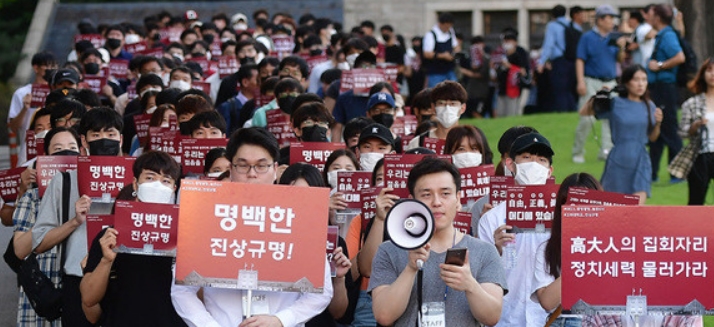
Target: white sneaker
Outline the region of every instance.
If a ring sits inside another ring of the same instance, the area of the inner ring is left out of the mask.
[[[580,164],[585,163],[585,160],[584,155],[573,155],[572,160],[575,163]]]
[[[601,151],[600,152],[598,156],[598,160],[602,160],[603,161],[607,160],[607,158],[609,154],[610,150],[609,149],[605,149]]]

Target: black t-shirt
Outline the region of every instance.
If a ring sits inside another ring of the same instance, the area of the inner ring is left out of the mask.
[[[187,326],[175,311],[171,300],[172,268],[174,258],[170,257],[149,256],[119,253],[112,265],[106,292],[100,303],[102,310],[102,315],[98,325],[105,327],[119,327],[164,326],[168,327],[179,326]],[[99,239],[105,234],[106,228],[95,237],[90,248],[85,273],[94,272],[103,256]]]
[[[391,63],[395,63],[399,65],[403,65],[404,63],[404,56],[405,52],[403,48],[399,46],[395,45],[393,45],[385,48],[385,62]]]
[[[238,93],[237,89],[238,81],[237,72],[225,77],[221,82],[219,89],[216,96],[215,107],[217,108],[223,103],[229,99],[237,95]]]

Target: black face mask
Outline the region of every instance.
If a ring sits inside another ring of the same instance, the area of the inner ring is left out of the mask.
[[[54,156],[79,156],[80,154],[79,152],[67,149],[68,150],[64,150],[51,154]]]
[[[316,125],[312,125],[314,126],[306,127],[302,128],[302,133],[301,140],[305,142],[329,142],[326,136],[327,128]]]
[[[181,135],[189,135],[191,134],[190,131],[189,121],[184,121],[186,122],[179,122],[179,131]]]
[[[389,42],[391,38],[391,35],[387,34],[382,34],[382,37],[385,42]]]
[[[388,128],[390,128],[394,122],[394,115],[390,114],[380,113],[380,114],[372,116],[371,118],[377,123],[381,124],[387,127]]]
[[[296,98],[295,96],[285,96],[287,97],[279,98],[277,99],[277,103],[280,109],[284,112],[288,114],[292,114],[292,107],[294,102]]]
[[[89,155],[111,156],[115,156],[119,155],[120,151],[120,141],[104,138],[88,142],[89,146]]]
[[[84,65],[84,67],[85,73],[89,75],[95,75],[99,73],[100,69],[99,64],[95,63],[88,63]]]
[[[203,40],[209,45],[213,43],[215,36],[216,35],[210,34],[205,34],[207,35],[203,35]]]
[[[315,50],[310,50],[310,55],[313,56],[317,56],[322,54],[324,52],[320,49],[313,49]]]
[[[421,115],[421,119],[420,123],[422,122],[432,120],[430,119],[434,116],[431,114],[423,114]]]
[[[121,40],[119,39],[112,38],[108,38],[105,43],[105,44],[109,49],[114,50],[118,49],[121,45]]]
[[[251,57],[244,57],[239,60],[241,65],[254,64],[255,64],[255,59]]]

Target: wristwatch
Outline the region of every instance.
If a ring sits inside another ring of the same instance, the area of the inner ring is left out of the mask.
[[[661,61],[658,61],[657,64],[659,69],[662,69],[663,68],[663,64],[665,64]]]

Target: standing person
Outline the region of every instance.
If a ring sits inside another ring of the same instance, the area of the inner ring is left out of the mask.
[[[112,25],[107,28],[104,35],[106,39],[105,46],[110,55],[110,59],[116,59],[131,60],[133,57],[133,55],[124,49],[125,42],[126,30],[120,25]]]
[[[580,96],[579,107],[583,106],[596,92],[604,88],[613,89],[616,85],[616,73],[617,63],[622,61],[627,40],[624,36],[613,40],[614,17],[618,16],[616,11],[609,4],[597,6],[595,26],[591,31],[584,33],[578,44],[576,66],[577,92]],[[581,116],[576,131],[572,154],[573,163],[585,163],[585,142],[593,127],[595,120],[594,116]],[[603,119],[601,131],[601,146],[598,159],[605,160],[612,146],[609,123]]]
[[[658,31],[652,56],[647,65],[648,79],[653,102],[663,111],[663,118],[660,137],[650,144],[650,155],[652,166],[652,181],[658,181],[659,167],[665,144],[668,148],[668,164],[679,152],[683,146],[681,138],[678,134],[677,111],[678,100],[677,77],[678,66],[685,62],[685,56],[680,45],[677,32],[673,30],[671,26],[673,15],[671,6],[664,4],[652,6],[650,18],[650,23],[654,29]],[[670,183],[677,183],[683,180],[670,175]]]
[[[631,11],[628,21],[629,27],[633,29],[633,40],[628,46],[627,50],[632,52],[632,62],[646,67],[650,59],[654,49],[655,37],[657,32],[650,24],[645,21],[645,19],[640,11]]]
[[[424,60],[422,64],[426,72],[426,77],[427,87],[431,88],[435,86],[439,83],[446,80],[455,81],[457,80],[455,72],[454,54],[461,51],[453,28],[454,22],[454,18],[452,14],[446,12],[440,14],[438,18],[438,23],[428,32],[423,37],[422,42],[423,56]]]
[[[523,109],[520,105],[520,98],[523,87],[523,81],[527,80],[530,73],[529,55],[526,50],[517,45],[517,41],[518,33],[509,29],[503,36],[502,45],[506,58],[500,64],[498,73],[499,89],[497,112],[497,117],[515,116],[522,115]]]
[[[493,325],[497,323],[501,312],[503,295],[507,292],[503,271],[494,248],[482,241],[460,232],[452,224],[460,205],[460,173],[451,163],[429,156],[414,166],[407,179],[410,195],[427,206],[434,216],[434,235],[424,247],[410,251],[402,250],[390,241],[380,245],[373,262],[369,290],[372,294],[374,315],[379,325],[413,326],[420,320],[434,326],[466,326]],[[464,266],[444,264],[447,250],[456,247],[468,249]],[[442,311],[440,315],[425,315],[424,308]],[[423,262],[422,273],[418,273],[418,259]],[[424,278],[423,289],[416,289],[423,283],[417,282],[417,278]],[[423,306],[419,306],[416,298],[423,299]]]
[[[687,178],[689,191],[688,205],[703,205],[708,189],[708,185],[714,174],[714,62],[711,58],[706,60],[700,68],[696,76],[688,85],[691,92],[695,95],[684,102],[682,106],[681,120],[679,126],[679,132],[682,137],[689,137],[689,143],[672,162],[669,168],[671,174],[678,178]]]
[[[581,114],[588,115],[595,115],[599,118],[605,118],[609,121],[612,132],[613,148],[607,159],[601,182],[606,191],[639,195],[641,205],[651,193],[651,165],[646,147],[648,141],[656,140],[660,132],[660,125],[662,121],[662,111],[651,102],[647,93],[647,73],[641,65],[634,65],[625,69],[622,74],[622,90],[618,96],[612,99],[611,110],[601,113],[594,112],[593,101],[588,101],[581,110]]]
[[[539,303],[543,309],[551,313],[561,304],[561,271],[562,267],[561,262],[562,206],[566,203],[568,191],[572,187],[586,188],[596,190],[602,190],[602,187],[594,177],[586,173],[577,173],[570,175],[563,180],[557,194],[555,211],[551,229],[551,235],[549,239],[538,246],[536,259],[535,270],[533,277],[533,288],[530,299],[534,302]],[[567,327],[574,326],[581,326],[581,318],[578,316],[561,315],[550,325]]]
[[[484,111],[489,91],[489,85],[490,77],[489,73],[490,67],[490,56],[484,49],[485,44],[482,36],[477,36],[471,39],[470,60],[466,60],[460,67],[461,72],[467,79],[466,89],[468,97],[465,116],[468,118],[483,118],[485,113]]]

